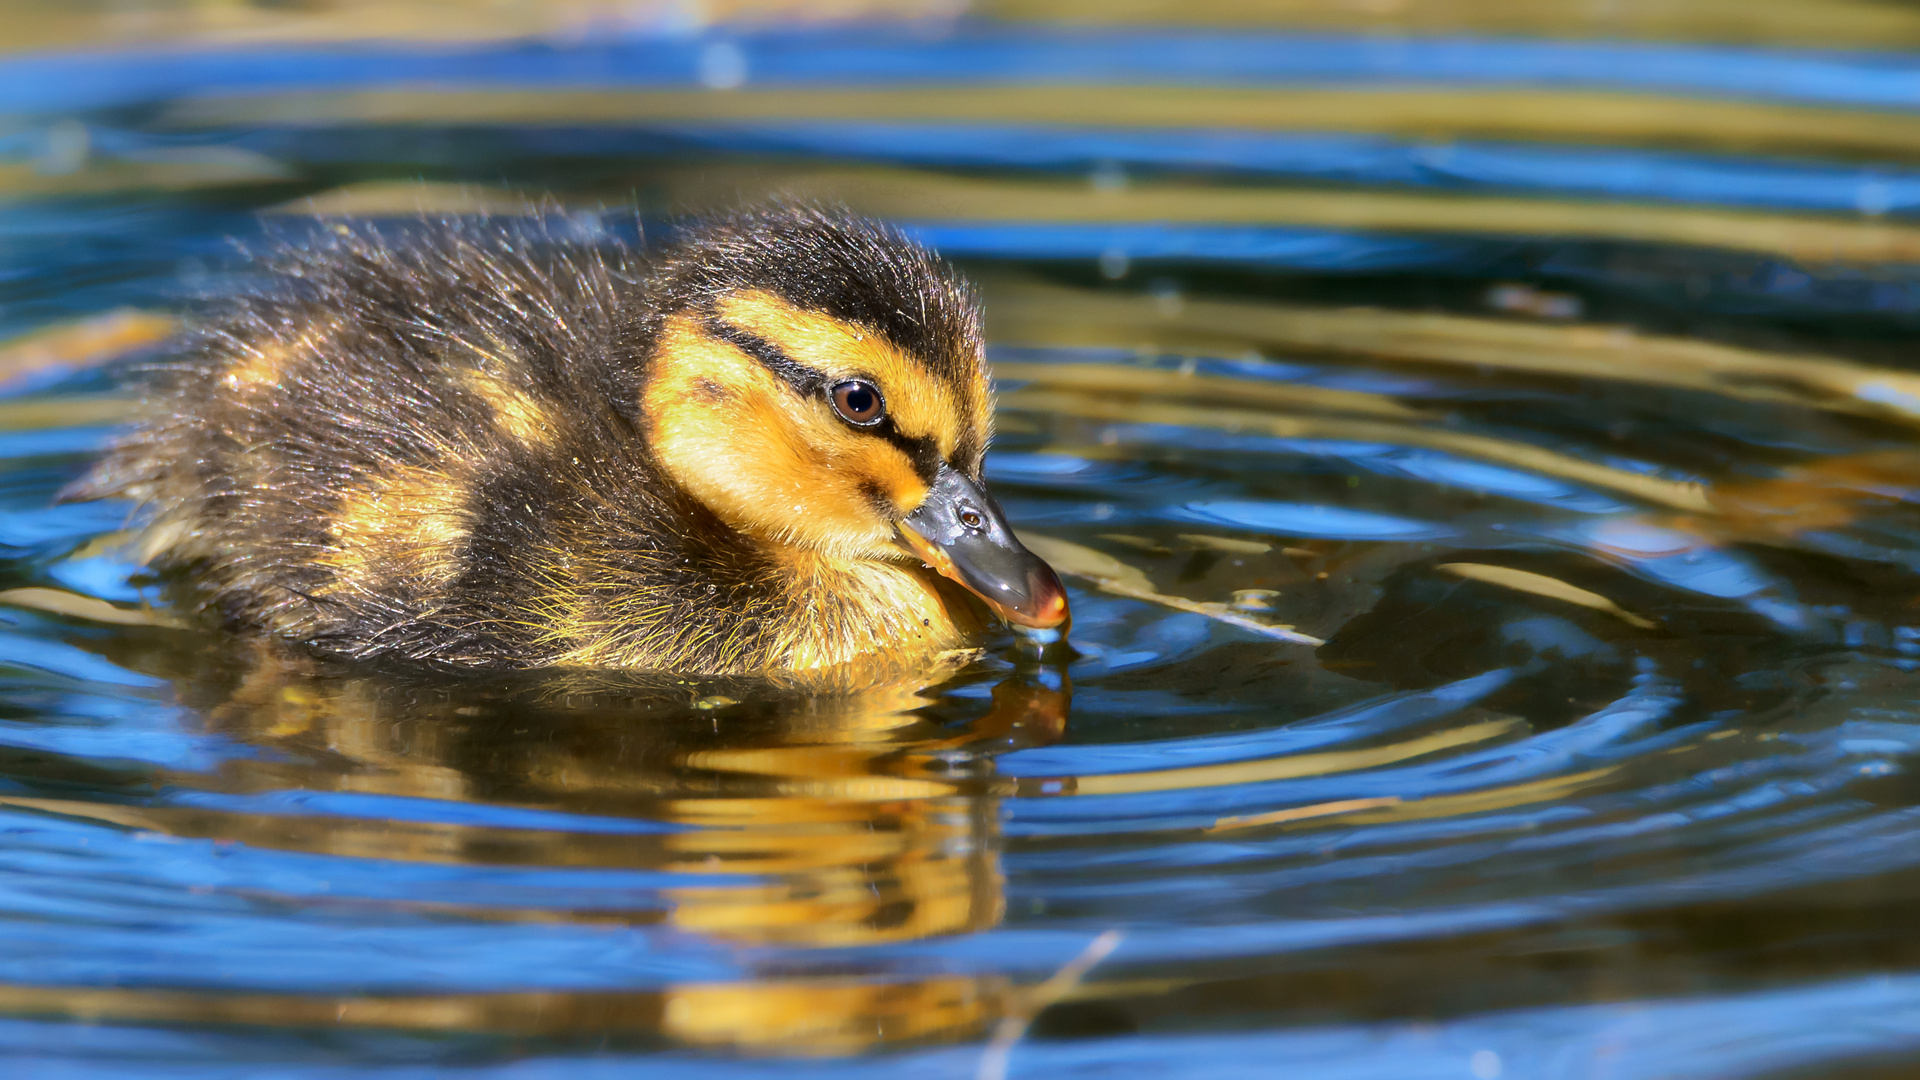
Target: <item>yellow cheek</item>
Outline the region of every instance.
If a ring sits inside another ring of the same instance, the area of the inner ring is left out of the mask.
[[[672,319],[665,328],[643,402],[654,453],[672,479],[733,527],[755,536],[846,555],[892,554],[892,518],[874,506],[866,485],[877,484],[891,498],[903,485],[899,475],[874,476],[871,466],[876,451],[891,453],[910,477],[912,471],[901,454],[870,436],[847,430],[832,418],[824,402],[801,397],[781,380],[732,345],[705,337],[688,319]]]
[[[902,454],[889,446],[880,452],[868,454],[861,464],[865,484],[870,484],[884,494],[893,507],[895,517],[902,516],[919,507],[928,493],[928,485]]]

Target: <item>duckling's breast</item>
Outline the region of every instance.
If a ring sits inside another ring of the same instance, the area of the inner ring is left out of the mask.
[[[779,555],[779,563],[791,582],[780,627],[771,647],[777,666],[795,670],[825,669],[851,664],[872,656],[907,662],[962,647],[977,639],[982,627],[972,605],[939,577],[915,563],[841,559],[815,552],[791,549]]]

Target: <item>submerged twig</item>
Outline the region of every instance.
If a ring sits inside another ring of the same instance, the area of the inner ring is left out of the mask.
[[[1239,613],[1224,603],[1198,601],[1157,592],[1143,572],[1097,550],[1049,536],[1021,533],[1022,542],[1051,565],[1058,573],[1092,582],[1100,591],[1192,613],[1280,640],[1313,646],[1325,644],[1323,640],[1297,631],[1290,626],[1262,622]]]
[[[1284,641],[1316,647],[1325,644],[1325,640],[1296,631],[1291,626],[1264,623],[1232,611],[1226,604],[1196,601],[1148,590],[1133,589],[1122,583],[1092,579],[1102,591],[1121,596],[1148,601],[1178,610],[1199,614],[1223,623],[1245,629]]]
[[[1125,935],[1120,930],[1107,930],[1090,942],[1083,950],[1048,979],[1023,993],[1006,1016],[1001,1019],[983,1052],[976,1075],[977,1080],[1005,1080],[1012,1050],[1026,1032],[1037,1014],[1076,988],[1092,968],[1113,952]]]
[[[1291,822],[1397,805],[1403,801],[1398,795],[1340,800],[1290,808],[1260,814],[1227,816],[1220,817],[1205,832],[1218,832]]]
[[[40,587],[24,587],[0,591],[0,605],[8,605],[105,624],[175,628],[182,624],[165,613],[149,608],[134,609],[120,608],[100,599],[62,590]]]

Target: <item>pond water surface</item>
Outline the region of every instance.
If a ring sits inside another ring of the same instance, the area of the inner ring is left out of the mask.
[[[1909,767],[1920,746],[1920,223],[1920,66],[1905,55],[1546,40],[1041,29],[965,22],[907,29],[646,33],[546,45],[268,47],[50,54],[1,60],[0,331],[10,335],[0,430],[0,1053],[24,1076],[690,1076],[1896,1077],[1920,1060],[1920,793]],[[1006,641],[953,681],[825,700],[749,685],[567,674],[479,680],[361,669],[170,625],[163,592],[124,553],[127,506],[52,505],[126,415],[121,381],[177,313],[249,282],[245,243],[315,227],[310,214],[518,213],[535,193],[558,228],[590,239],[769,190],[836,199],[899,222],[958,261],[983,286],[1003,411],[988,476],[1017,526],[1070,578],[1074,659],[1031,663]]]

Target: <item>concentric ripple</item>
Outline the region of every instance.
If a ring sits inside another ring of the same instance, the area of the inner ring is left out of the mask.
[[[1178,1032],[1196,1022],[1296,1029],[1304,1018],[1539,1014],[1576,1027],[1605,999],[1755,989],[1740,957],[1685,943],[1763,903],[1818,922],[1826,888],[1895,879],[1920,863],[1920,815],[1901,795],[1903,761],[1916,749],[1910,593],[1885,587],[1906,563],[1910,456],[1881,424],[1836,425],[1827,408],[1678,391],[1670,411],[1631,414],[1650,433],[1629,441],[1586,435],[1598,389],[1561,382],[1493,383],[1445,369],[1267,358],[1246,341],[1203,356],[1045,345],[1002,349],[1003,437],[990,477],[1020,527],[1075,582],[1076,659],[1020,669],[997,657],[945,687],[813,701],[749,686],[571,674],[479,683],[349,669],[167,626],[160,595],[104,534],[126,511],[47,504],[87,458],[66,427],[34,431],[8,463],[5,770],[0,1005],[16,1012],[279,1031],[324,1029],[342,1061],[498,1053],[509,1036],[822,1054],[975,1038],[1032,1006],[1029,991],[1105,932],[1121,935],[1116,953],[1041,1017],[1041,1033]],[[87,402],[85,381],[16,396],[14,410]],[[1727,462],[1772,458],[1767,474],[1701,467],[1706,442]],[[1757,932],[1791,953],[1807,928]],[[1785,417],[1811,450],[1769,437]],[[211,1032],[198,1054],[242,1053]],[[1635,942],[1672,958],[1623,959]]]

